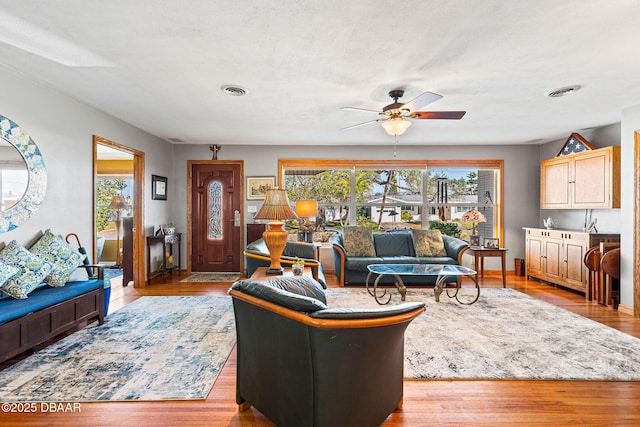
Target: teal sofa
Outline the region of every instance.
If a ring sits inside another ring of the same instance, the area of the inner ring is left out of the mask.
[[[448,264],[461,265],[463,253],[468,249],[468,243],[460,239],[445,235],[441,235],[446,252],[446,256],[434,257],[417,257],[414,247],[413,235],[410,229],[406,231],[384,232],[372,233],[376,255],[371,257],[348,257],[344,244],[342,232],[329,238],[332,245],[337,281],[342,286],[356,285],[360,286],[365,285],[368,274],[367,266],[371,264]],[[422,276],[406,276],[401,280],[407,285],[434,285],[437,276],[426,277]],[[394,277],[390,275],[382,278],[379,284],[394,284]]]

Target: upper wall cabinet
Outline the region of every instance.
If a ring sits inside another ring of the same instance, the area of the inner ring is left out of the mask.
[[[599,149],[558,157],[541,162],[541,195],[540,203],[542,209],[581,209],[604,208],[620,208],[620,146],[612,146]]]

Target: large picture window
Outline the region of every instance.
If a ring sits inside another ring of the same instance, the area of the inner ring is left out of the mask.
[[[389,161],[385,162],[365,161],[346,161],[281,160],[279,164],[280,181],[287,190],[291,202],[309,199],[318,201],[319,210],[316,224],[322,227],[334,227],[339,228],[349,225],[367,225],[378,231],[409,228],[437,228],[448,234],[468,240],[474,225],[463,220],[464,213],[472,208],[480,211],[487,220],[476,227],[480,240],[498,237],[502,239],[502,161]]]

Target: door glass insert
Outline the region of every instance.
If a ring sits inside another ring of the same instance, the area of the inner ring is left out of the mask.
[[[222,184],[219,182],[212,182],[209,186],[209,204],[208,208],[209,226],[209,239],[222,239],[223,235],[222,218],[223,207],[222,190]]]

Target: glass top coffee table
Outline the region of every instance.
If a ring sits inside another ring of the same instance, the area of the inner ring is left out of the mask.
[[[470,278],[475,284],[475,288],[462,288],[460,284],[460,280],[456,280],[455,292],[449,293],[454,288],[446,288],[448,298],[455,298],[459,303],[469,305],[475,303],[478,299],[480,295],[480,288],[476,276],[476,271],[472,269],[458,265],[440,264],[372,264],[367,266],[369,273],[366,280],[366,286],[367,290],[375,299],[381,305],[388,304],[391,298],[390,292],[386,301],[381,300],[387,293],[387,288],[380,288],[383,292],[378,296],[378,286],[382,277],[386,275],[394,275],[394,283],[400,293],[402,301],[405,301],[406,292],[406,288],[400,276],[437,276],[434,289],[435,301],[438,302],[445,285],[446,281],[456,276],[465,276]],[[371,277],[377,275],[371,288],[369,284]]]

